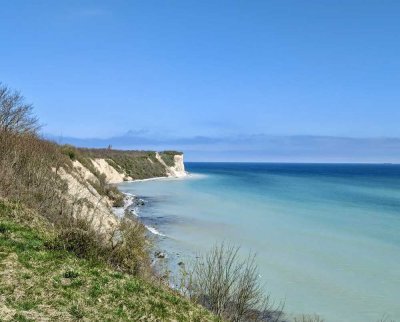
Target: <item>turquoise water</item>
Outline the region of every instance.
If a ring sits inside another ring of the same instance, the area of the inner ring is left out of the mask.
[[[172,265],[210,247],[215,241],[228,241],[241,246],[244,254],[251,250],[256,252],[262,280],[273,299],[286,301],[285,310],[289,313],[318,313],[327,321],[360,322],[375,321],[386,314],[393,319],[400,319],[400,165],[258,164],[222,163],[187,163],[187,170],[196,175],[188,179],[148,181],[121,184],[122,190],[143,197],[147,202],[138,213],[144,222],[166,236],[159,239],[160,246],[168,251]]]

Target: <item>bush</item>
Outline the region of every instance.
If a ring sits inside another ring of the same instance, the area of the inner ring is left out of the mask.
[[[63,195],[67,189],[66,183],[58,176],[57,172],[61,166],[67,167],[70,161],[66,156],[60,153],[56,144],[40,139],[35,134],[16,134],[0,130],[0,196],[23,203],[29,208],[37,211],[47,218],[56,217],[67,212],[68,207]]]
[[[69,157],[69,159],[74,160],[76,160],[77,152],[76,148],[70,145],[63,145],[65,146],[61,146],[61,153],[62,153]]]
[[[113,207],[123,207],[125,203],[124,202],[124,197],[122,196],[117,198],[113,201]]]
[[[25,103],[24,97],[17,91],[13,91],[6,86],[0,83],[0,130],[9,133],[25,133],[36,134],[40,127],[37,118],[32,113],[33,105]]]
[[[134,275],[147,275],[150,271],[149,249],[151,245],[146,236],[146,229],[141,223],[133,219],[128,219],[121,221],[119,225],[110,236],[103,235],[93,228],[90,222],[84,219],[70,219],[68,223],[63,223],[58,231],[57,238],[51,248],[67,250],[82,258],[97,262],[106,262],[112,267],[120,271]]]
[[[324,322],[324,320],[322,318],[317,315],[302,315],[298,317],[296,317],[294,318],[294,322]]]
[[[93,260],[101,260],[103,249],[102,245],[105,243],[104,237],[96,232],[89,222],[84,219],[79,219],[71,218],[68,223],[64,222],[59,226],[56,244],[55,247],[64,249],[77,255],[78,257]]]
[[[143,224],[135,219],[127,219],[122,220],[117,230],[113,233],[111,247],[109,252],[108,261],[112,266],[130,274],[139,275],[148,275],[150,272],[150,263],[149,252],[151,245],[150,241],[147,237],[147,231]]]
[[[268,296],[265,296],[258,278],[259,274],[255,261],[255,255],[249,255],[246,259],[242,260],[238,257],[239,248],[222,244],[213,247],[211,251],[196,261],[191,271],[184,287],[188,290],[190,297],[213,312],[219,317],[233,322],[248,321],[280,321],[283,314],[282,312],[283,304],[275,307],[271,302]]]
[[[175,155],[180,154],[182,154],[175,151],[163,151],[165,152],[161,152],[160,155],[162,159],[165,163],[167,166],[171,167],[175,166]]]
[[[71,270],[67,270],[69,271],[64,272],[63,276],[64,278],[73,279],[78,277],[79,275],[79,273]]]

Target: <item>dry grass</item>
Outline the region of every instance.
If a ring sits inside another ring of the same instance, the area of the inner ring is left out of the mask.
[[[45,234],[37,229],[30,228],[28,224],[19,224],[15,220],[23,221],[23,218],[29,218],[32,214],[25,214],[23,210],[8,203],[2,202],[0,209],[0,321],[74,321],[78,320],[87,321],[218,321],[215,317],[201,307],[192,304],[181,296],[171,290],[157,286],[141,278],[113,270],[103,263],[77,257],[73,252],[53,248],[54,235],[51,233]]]

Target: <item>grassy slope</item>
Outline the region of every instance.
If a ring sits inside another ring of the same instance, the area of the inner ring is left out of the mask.
[[[35,224],[31,227],[19,222],[9,214],[16,211],[11,205],[0,200],[0,321],[40,321],[44,320],[59,321],[83,320],[90,321],[216,321],[210,313],[199,307],[192,304],[172,291],[131,276],[114,271],[103,265],[78,258],[74,255],[62,250],[55,250],[48,246],[51,236],[42,225]]]

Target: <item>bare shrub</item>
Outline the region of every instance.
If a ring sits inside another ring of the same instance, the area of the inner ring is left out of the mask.
[[[7,86],[0,84],[0,129],[7,132],[20,133],[36,133],[39,128],[38,120],[32,113],[33,105],[25,103],[24,97],[17,91],[11,91]]]
[[[385,314],[376,322],[394,322],[396,321],[392,319],[386,314]]]
[[[317,315],[302,315],[294,318],[294,322],[324,322],[324,319]]]
[[[63,248],[87,259],[103,261],[122,271],[134,274],[139,274],[146,271],[150,266],[148,256],[149,243],[146,238],[146,229],[138,221],[123,221],[115,228],[114,232],[105,231],[98,220],[97,205],[77,196],[73,196],[68,193],[68,184],[57,174],[60,168],[67,170],[72,168],[72,160],[78,160],[94,174],[98,180],[97,189],[102,192],[98,202],[106,195],[116,203],[120,205],[123,197],[116,187],[107,184],[105,176],[99,173],[88,158],[84,156],[75,148],[71,146],[60,146],[54,143],[39,138],[36,133],[37,128],[37,119],[31,115],[32,106],[24,104],[23,97],[17,92],[11,92],[6,86],[0,86],[0,198],[4,198],[25,206],[46,219],[54,228],[56,237],[50,246]],[[90,208],[91,216],[87,213]]]
[[[58,152],[57,146],[50,142],[42,140],[31,133],[17,134],[0,130],[0,195],[7,198],[21,202],[30,208],[37,211],[45,217],[58,216],[60,212],[65,212],[66,207],[65,200],[60,195],[68,189],[66,185],[56,173],[56,169],[67,162]]]
[[[213,247],[210,252],[198,259],[195,263],[190,274],[189,282],[185,286],[189,293],[190,297],[213,312],[219,317],[233,322],[250,321],[281,321],[283,305],[274,306],[269,297],[264,295],[259,279],[259,275],[254,255],[250,255],[242,261],[239,257],[239,247],[229,246],[222,244]]]
[[[110,247],[108,258],[108,262],[114,267],[131,274],[144,276],[150,272],[150,263],[149,252],[151,245],[150,241],[147,237],[147,231],[143,224],[135,219],[125,219],[120,222],[117,230],[115,230],[110,243],[107,244],[111,246]]]

